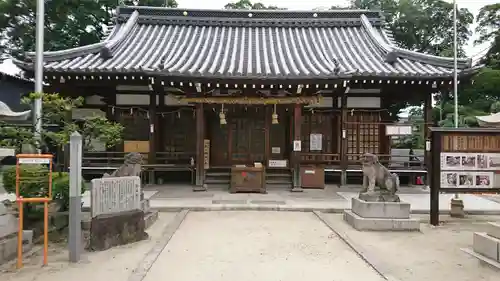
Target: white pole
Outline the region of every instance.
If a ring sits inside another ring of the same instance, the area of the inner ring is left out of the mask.
[[[458,57],[457,50],[457,9],[456,0],[454,0],[453,3],[453,28],[454,56],[454,69],[453,73],[454,79],[453,85],[454,83],[454,122],[455,128],[458,128],[459,124],[458,107],[458,91],[457,87],[458,82],[457,73],[457,55]]]
[[[456,0],[454,0],[453,3],[453,32],[454,54],[454,68],[453,72],[454,80],[453,85],[454,83],[454,122],[455,128],[458,128],[459,124],[458,107],[458,92],[457,85],[458,87],[457,68],[457,55],[458,57],[457,50],[457,7]],[[455,199],[459,199],[459,194],[457,193],[454,195]]]
[[[37,0],[36,13],[36,48],[35,81],[35,92],[39,94],[43,94],[43,59],[44,37],[44,0]],[[41,139],[42,122],[41,118],[42,114],[42,98],[37,98],[34,102],[33,122],[34,128],[34,132],[35,138],[39,145],[41,142],[40,137]],[[38,147],[38,151],[40,154],[40,150]]]

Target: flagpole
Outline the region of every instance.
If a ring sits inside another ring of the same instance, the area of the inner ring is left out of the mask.
[[[36,13],[36,46],[35,69],[35,93],[39,94],[43,94],[43,60],[44,38],[44,8],[45,0],[37,0]],[[42,120],[42,97],[34,99],[34,104],[33,121],[35,141],[37,141],[38,149],[37,147],[38,153],[41,153],[40,146],[41,142]]]
[[[457,128],[459,127],[458,103],[458,92],[457,85],[458,87],[457,62],[457,27],[457,5],[456,0],[454,0],[453,3],[453,33],[454,63],[453,74],[453,78],[454,106],[454,127]],[[454,197],[459,200],[459,195],[457,192]]]

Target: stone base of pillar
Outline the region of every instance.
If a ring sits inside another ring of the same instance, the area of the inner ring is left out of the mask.
[[[456,218],[463,218],[465,217],[464,206],[463,200],[459,199],[453,198],[450,203],[450,216]]]
[[[293,187],[291,191],[292,192],[302,192],[305,190],[301,189],[303,188],[299,186],[297,187]]]
[[[207,185],[205,184],[201,185],[197,185],[193,186],[193,190],[194,192],[198,192],[207,191]]]

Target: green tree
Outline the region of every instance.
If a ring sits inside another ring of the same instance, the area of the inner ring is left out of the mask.
[[[25,104],[33,105],[33,100],[42,95],[43,106],[43,110],[41,118],[42,124],[48,124],[53,125],[56,129],[44,127],[40,133],[41,139],[40,143],[35,142],[34,132],[23,127],[3,123],[0,129],[0,146],[12,147],[19,151],[24,144],[33,145],[45,151],[49,147],[56,147],[61,151],[65,145],[69,143],[70,136],[74,131],[78,131],[82,135],[84,143],[83,144],[85,151],[92,148],[92,140],[97,140],[106,144],[107,147],[112,147],[121,142],[123,127],[121,124],[110,121],[103,117],[97,116],[88,117],[80,122],[74,122],[71,115],[74,109],[82,106],[83,98],[75,98],[63,97],[58,94],[44,94],[32,93],[21,101]]]
[[[88,1],[83,2],[78,0],[50,0],[45,3],[46,12],[44,34],[44,50],[58,50],[96,43],[103,38],[105,31],[105,26],[110,23],[115,9],[119,2],[118,0],[110,0]],[[19,58],[25,51],[35,51],[36,0],[0,0],[0,49],[0,53],[5,57],[11,55]],[[165,0],[126,0],[121,2],[126,5],[165,6]],[[169,0],[166,6],[177,7],[177,1]]]
[[[453,22],[452,18],[453,8],[452,4],[442,0],[351,0],[351,8],[368,9],[377,9],[383,11],[390,30],[393,34],[396,42],[399,46],[407,49],[430,54],[442,56],[453,56]],[[459,56],[465,56],[464,47],[470,38],[471,34],[470,26],[473,22],[474,18],[472,13],[467,9],[458,9],[457,38],[459,49]]]
[[[271,6],[266,6],[263,4],[259,2],[252,3],[252,1],[248,0],[238,0],[240,1],[228,3],[224,7],[225,9],[246,10],[284,10],[287,8],[280,8],[276,6],[270,5]]]

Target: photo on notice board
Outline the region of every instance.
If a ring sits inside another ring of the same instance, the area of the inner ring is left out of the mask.
[[[479,172],[475,174],[475,187],[478,188],[489,188],[493,186],[493,173],[483,172]]]
[[[492,154],[488,154],[488,168],[492,170],[500,170],[500,154],[496,154],[490,153]]]
[[[474,187],[474,179],[475,173],[459,173],[458,178],[458,187],[463,188],[467,188]]]
[[[456,188],[458,185],[458,173],[454,172],[442,172],[441,175],[441,187],[444,188]]]
[[[476,156],[472,154],[467,154],[469,155],[465,155],[461,156],[461,161],[462,167],[466,170],[472,170],[476,169]]]
[[[478,154],[476,158],[477,166],[478,169],[488,169],[489,167],[489,165],[488,156],[484,154]]]
[[[460,170],[461,166],[461,156],[460,154],[452,153],[442,153],[441,156],[441,169],[444,170]]]

